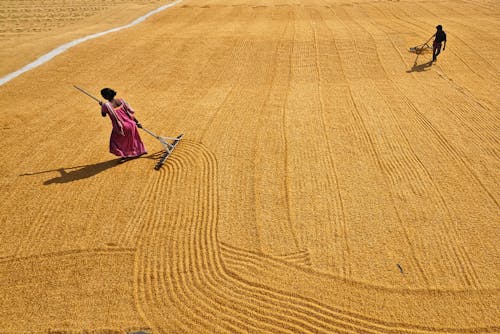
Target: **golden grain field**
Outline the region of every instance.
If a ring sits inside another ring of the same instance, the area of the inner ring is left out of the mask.
[[[0,86],[0,225],[0,333],[310,333],[500,333],[499,183],[500,179],[500,3],[494,0],[205,0],[185,0],[135,26],[78,45],[42,65]],[[14,71],[62,44],[83,36],[123,25],[170,1],[122,0],[108,1],[0,0],[0,77]],[[135,108],[141,124],[159,134],[185,136],[161,170],[153,170],[162,148],[157,140],[141,131],[149,155],[120,165],[108,151],[110,121],[101,117],[98,104],[73,88],[77,84],[98,97],[101,87],[112,87]],[[428,40],[439,23],[448,34],[448,45],[434,64],[428,51],[417,55],[407,49]]]

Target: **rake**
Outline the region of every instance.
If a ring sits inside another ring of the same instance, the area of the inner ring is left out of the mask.
[[[430,40],[435,36],[433,34],[427,41],[422,44],[416,45],[418,46],[410,47],[409,50],[410,52],[414,52],[417,54],[419,54],[425,51],[425,50],[432,49],[432,47],[433,46],[429,45]]]
[[[164,148],[165,152],[161,155],[160,159],[156,165],[154,170],[159,170],[163,165],[168,158],[172,153],[175,148],[182,138],[183,133],[176,137],[169,137],[161,136],[157,135],[148,129],[143,127],[141,123],[135,119],[138,128],[139,128],[158,140]],[[102,101],[98,99],[78,86],[74,85],[74,89],[75,88],[88,96],[98,102],[102,104]],[[170,143],[167,141],[173,141]]]

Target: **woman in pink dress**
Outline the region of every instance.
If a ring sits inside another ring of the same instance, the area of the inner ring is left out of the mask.
[[[112,123],[112,130],[110,138],[110,152],[120,157],[120,163],[130,159],[135,158],[147,153],[143,143],[138,132],[138,128],[140,125],[134,117],[134,110],[122,99],[115,98],[116,92],[108,87],[101,90],[101,95],[109,102],[100,102],[101,108],[101,113],[103,117],[109,116]]]

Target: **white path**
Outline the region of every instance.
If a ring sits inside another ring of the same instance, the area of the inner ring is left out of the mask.
[[[86,36],[72,41],[62,45],[42,56],[18,70],[6,75],[0,79],[0,86],[22,74],[39,66],[50,60],[60,54],[64,52],[70,48],[75,46],[86,41],[100,37],[105,35],[111,33],[132,27],[133,26],[144,21],[149,17],[160,12],[176,5],[184,0],[177,0],[171,3],[160,7],[138,18],[129,24],[104,31]]]

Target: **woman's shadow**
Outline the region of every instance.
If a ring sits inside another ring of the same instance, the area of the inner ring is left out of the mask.
[[[119,160],[115,159],[111,160],[89,165],[71,167],[69,168],[62,168],[41,172],[39,173],[44,173],[48,172],[57,171],[60,173],[60,176],[47,180],[42,184],[47,185],[57,183],[66,183],[78,180],[89,178],[115,166],[120,165]]]
[[[104,171],[122,164],[119,159],[113,159],[107,161],[101,162],[94,164],[70,167],[64,167],[56,169],[30,173],[21,174],[20,176],[27,176],[54,172],[58,172],[61,174],[59,176],[45,181],[43,184],[48,185],[58,183],[66,183],[84,179],[89,178],[98,174]],[[145,156],[140,157],[142,158],[156,160],[161,156],[162,152],[161,151]]]

